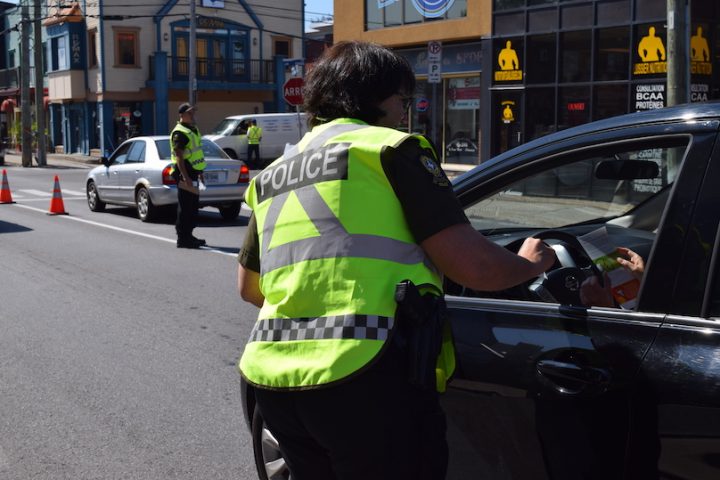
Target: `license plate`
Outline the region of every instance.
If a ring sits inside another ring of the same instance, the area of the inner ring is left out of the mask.
[[[226,172],[214,171],[204,172],[203,177],[204,175],[205,183],[209,185],[225,183],[226,179]]]

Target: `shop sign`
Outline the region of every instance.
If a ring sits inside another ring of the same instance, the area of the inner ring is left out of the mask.
[[[658,109],[665,107],[665,84],[643,84],[635,86],[635,111],[640,111]]]
[[[203,7],[212,8],[216,8],[220,9],[224,8],[224,0],[202,0],[202,5]]]
[[[691,64],[691,73],[695,75],[712,75],[712,67],[710,51],[707,39],[703,35],[703,28],[698,25],[695,35],[691,36],[690,42]]]
[[[478,154],[478,148],[476,144],[470,139],[466,138],[459,138],[454,140],[447,144],[446,148],[446,152],[448,155],[453,154]]]
[[[569,102],[567,105],[567,110],[572,112],[577,111],[585,111],[586,109],[586,103],[584,102]]]
[[[471,110],[480,108],[480,98],[481,90],[479,77],[467,77],[463,78],[453,78],[448,81],[448,109],[453,110]]]
[[[506,124],[513,123],[511,122],[515,121],[513,110],[512,110],[515,106],[515,101],[502,101],[501,104],[503,106],[502,111],[502,122]]]
[[[423,97],[419,97],[416,101],[415,109],[419,112],[425,112],[428,110],[430,103],[428,99]]]
[[[442,52],[441,67],[443,72],[448,73],[455,73],[476,72],[482,70],[482,56],[481,45],[478,41],[473,43],[456,45],[442,45]],[[397,52],[407,59],[411,65],[416,75],[426,75],[428,71],[428,49],[424,47],[413,49],[397,50]]]
[[[519,58],[516,51],[512,46],[512,40],[507,40],[504,48],[500,50],[497,58],[500,69],[494,72],[494,79],[496,82],[515,81],[522,81],[523,75],[520,65]]]
[[[692,84],[690,88],[691,98],[691,102],[705,102],[709,100],[709,93],[710,89],[708,84]]]
[[[633,75],[646,75],[667,74],[666,51],[662,37],[656,35],[656,28],[653,26],[649,26],[647,34],[638,41],[637,52],[641,61],[634,64]]]
[[[81,38],[78,33],[73,33],[71,36],[71,47],[72,63],[73,67],[81,66],[82,62],[82,57]]]

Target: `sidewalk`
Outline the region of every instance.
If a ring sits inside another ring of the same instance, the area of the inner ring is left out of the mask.
[[[47,167],[79,164],[96,165],[100,165],[100,158],[98,157],[80,154],[67,154],[47,153]],[[22,154],[23,153],[11,150],[7,150],[5,156],[5,166],[22,166]],[[38,166],[33,154],[32,167],[38,167]]]

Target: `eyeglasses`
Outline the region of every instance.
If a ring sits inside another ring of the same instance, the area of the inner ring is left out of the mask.
[[[401,99],[403,107],[403,110],[408,110],[411,106],[414,100],[414,96],[402,96]]]

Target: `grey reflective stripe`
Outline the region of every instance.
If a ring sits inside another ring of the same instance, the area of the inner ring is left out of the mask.
[[[386,340],[394,324],[394,319],[389,317],[370,315],[349,314],[345,315],[311,318],[304,318],[294,319],[280,318],[259,320],[255,325],[248,341],[283,341],[325,339],[357,339]]]
[[[289,192],[273,198],[266,217],[262,246],[261,274],[265,274],[279,268],[304,261],[326,258],[334,258],[349,257],[379,259],[409,265],[421,263],[431,266],[423,250],[416,243],[410,243],[387,237],[365,234],[350,234],[326,204],[313,185],[295,191],[300,203],[320,234],[320,237],[307,238],[269,248],[272,232],[279,213],[288,197]]]
[[[327,128],[309,141],[303,151],[313,150],[321,147],[330,139],[341,134],[369,127],[371,126],[364,124],[339,124]],[[300,153],[299,146],[295,144],[283,154],[281,158],[292,158]]]

